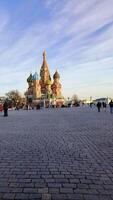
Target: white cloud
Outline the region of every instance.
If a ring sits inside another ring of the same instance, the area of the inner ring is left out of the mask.
[[[89,84],[88,80],[85,77],[86,73],[93,78],[93,85],[96,81],[96,75],[92,75],[91,76],[92,70],[95,74],[99,71],[104,70],[108,70],[107,77],[105,82],[105,76],[103,73],[103,77],[100,82],[107,85],[107,80],[111,81],[111,75],[109,79],[109,70],[112,70],[113,62],[112,56],[113,48],[112,44],[113,42],[112,36],[113,34],[113,25],[109,26],[107,30],[103,30],[100,36],[97,31],[105,25],[113,21],[113,7],[112,0],[105,0],[101,1],[95,0],[73,0],[69,1],[65,0],[60,1],[58,0],[47,0],[43,2],[44,10],[42,13],[42,17],[29,24],[30,25],[24,29],[19,22],[19,28],[15,29],[16,30],[12,29],[10,17],[10,13],[4,12],[1,15],[1,19],[3,19],[0,25],[1,36],[0,37],[0,70],[2,75],[2,79],[0,81],[1,86],[5,85],[4,88],[4,92],[9,87],[13,87],[15,80],[20,83],[18,87],[22,90],[26,84],[26,77],[29,72],[37,68],[39,69],[42,61],[42,51],[47,48],[48,57],[50,68],[52,72],[57,68],[60,70],[63,83],[64,83],[64,88],[71,88],[70,96],[76,88],[75,85],[79,88],[81,87],[81,82],[87,88]],[[21,17],[18,10],[16,17],[17,22],[13,18],[13,24],[18,25],[18,21]],[[43,15],[49,15],[48,20],[43,20]],[[80,82],[76,82],[77,76],[82,80]],[[80,88],[80,95],[83,92]],[[84,73],[84,77],[82,74],[80,77],[80,73]],[[107,90],[105,86],[105,91],[107,94]],[[36,12],[35,7],[34,8],[34,12]],[[66,91],[65,94],[69,92],[69,91]],[[68,79],[69,81],[63,80]],[[72,79],[73,77],[74,81]],[[112,90],[111,93],[112,96]]]

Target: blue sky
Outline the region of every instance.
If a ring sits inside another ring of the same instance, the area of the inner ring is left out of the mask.
[[[30,72],[39,72],[42,62],[42,54],[43,50],[46,50],[48,63],[52,77],[56,69],[58,70],[61,76],[61,81],[63,89],[63,95],[70,98],[73,94],[77,94],[81,98],[89,98],[91,95],[93,98],[100,97],[113,97],[113,0],[38,0],[0,0],[0,96],[13,89],[17,89],[23,93],[27,88],[26,80]]]

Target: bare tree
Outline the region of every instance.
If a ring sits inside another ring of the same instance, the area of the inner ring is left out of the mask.
[[[77,95],[75,93],[72,97],[72,101],[77,102],[79,101],[79,99]]]
[[[78,106],[79,102],[79,99],[77,95],[75,93],[72,97],[72,104],[76,106]]]
[[[12,106],[18,106],[22,103],[22,99],[23,99],[19,91],[17,90],[13,90],[9,91],[7,94],[6,92],[6,97],[12,102]]]

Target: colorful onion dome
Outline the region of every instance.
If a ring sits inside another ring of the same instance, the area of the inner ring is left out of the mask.
[[[32,80],[39,80],[38,75],[38,73],[36,71],[32,77]]]
[[[47,85],[51,85],[52,83],[51,79],[50,81],[49,79],[47,82]]]
[[[60,76],[58,72],[56,71],[54,75],[53,76],[54,79],[59,78],[60,78]]]
[[[32,82],[32,76],[31,72],[28,78],[27,79],[28,84],[30,82]]]

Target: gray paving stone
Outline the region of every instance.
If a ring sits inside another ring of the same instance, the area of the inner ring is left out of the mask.
[[[66,194],[64,193],[68,194],[73,193],[73,188],[60,188],[60,193]]]
[[[9,199],[7,200],[14,199],[15,198],[15,194],[13,193],[7,193],[3,195],[3,199]]]
[[[42,195],[40,194],[33,194],[35,193],[29,195],[29,199],[34,200],[42,200]]]
[[[8,194],[10,199],[42,199],[55,200],[59,199],[63,200],[67,199],[74,200],[87,200],[92,199],[107,200],[113,200],[113,124],[113,116],[107,111],[98,113],[95,108],[91,109],[87,107],[82,107],[83,108],[47,109],[43,109],[38,112],[36,111],[10,111],[7,119],[1,116],[0,117],[0,198],[3,199],[8,198]]]
[[[52,194],[51,197],[52,195],[52,200],[69,200],[69,197],[65,194]]]
[[[47,194],[48,192],[48,188],[39,188],[38,191],[38,193]]]
[[[42,199],[40,200],[51,200],[51,194],[42,194]]]
[[[34,188],[24,188],[23,191],[25,193],[38,193],[38,189]]]
[[[69,194],[67,195],[70,200],[84,200],[84,196],[81,194]]]
[[[20,193],[22,194],[18,193],[20,194],[16,194],[15,199],[20,200],[28,200],[29,198],[29,194]]]
[[[59,188],[49,188],[49,193],[54,194],[59,194]]]

